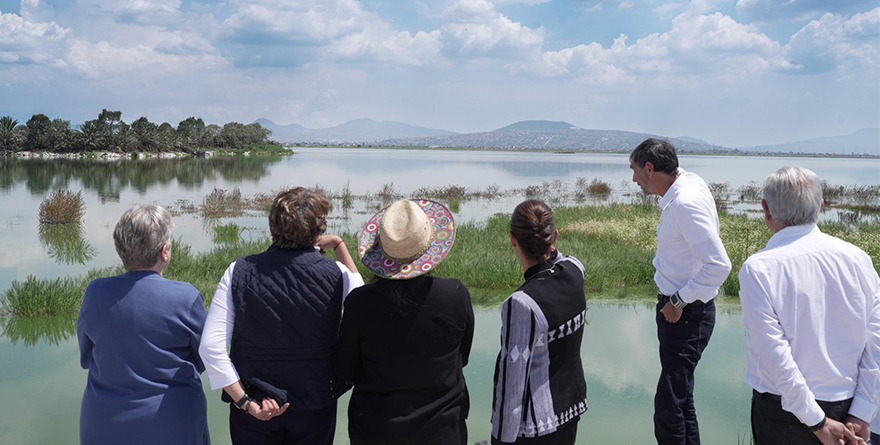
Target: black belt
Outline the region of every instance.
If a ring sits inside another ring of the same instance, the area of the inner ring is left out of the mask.
[[[781,402],[781,396],[776,394],[768,393],[762,393],[757,391],[753,389],[753,394],[757,399],[762,400],[766,400],[776,402]],[[843,400],[839,401],[831,401],[815,400],[823,408],[828,405],[841,404],[851,403],[853,398]]]
[[[666,295],[658,292],[657,296],[658,300],[660,303],[664,303],[668,301],[671,297],[670,295]],[[688,306],[693,306],[697,307],[700,306],[707,304],[700,300],[695,300],[695,301],[691,303],[687,303]]]
[[[779,395],[774,394],[770,393],[762,393],[757,391],[753,389],[753,395],[757,398],[763,400],[777,401],[781,401],[781,396]]]

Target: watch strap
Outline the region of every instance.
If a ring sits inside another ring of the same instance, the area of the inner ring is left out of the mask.
[[[670,300],[669,300],[672,305],[677,308],[680,309],[684,308],[687,304],[680,296],[677,290],[671,297],[670,295]]]
[[[821,421],[817,424],[812,426],[809,426],[805,425],[806,430],[810,432],[816,432],[820,430],[825,426],[826,422],[826,418],[824,416]]]

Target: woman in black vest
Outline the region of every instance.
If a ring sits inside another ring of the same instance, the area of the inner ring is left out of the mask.
[[[541,200],[528,200],[516,206],[511,219],[510,241],[524,271],[525,283],[502,304],[501,350],[496,364],[492,419],[492,444],[573,445],[575,441],[579,417],[587,410],[586,387],[580,353],[586,310],[584,287],[584,267],[577,258],[562,255],[555,246],[558,235],[552,210]]]
[[[402,200],[394,203],[376,214],[366,225],[359,238],[359,255],[363,263],[376,277],[374,281],[353,291],[346,301],[341,329],[337,370],[341,378],[354,385],[348,409],[349,436],[353,445],[386,445],[411,444],[464,445],[467,441],[466,419],[469,408],[469,399],[462,368],[467,364],[473,336],[474,316],[469,292],[459,280],[436,278],[426,274],[449,253],[455,238],[455,226],[451,213],[441,204],[426,200]]]
[[[339,236],[324,234],[329,203],[323,196],[308,189],[299,187],[278,193],[268,214],[272,245],[264,252],[240,258],[229,266],[218,286],[209,311],[199,350],[212,389],[224,388],[223,399],[230,402],[230,431],[233,444],[332,445],[336,421],[336,399],[340,392],[334,380],[333,358],[335,354],[343,300],[351,289],[364,284],[344,242]],[[337,261],[324,257],[324,250],[334,250]]]

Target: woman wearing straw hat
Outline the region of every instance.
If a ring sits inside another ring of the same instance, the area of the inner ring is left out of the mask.
[[[401,200],[378,212],[366,225],[359,238],[359,255],[363,263],[375,276],[375,281],[353,291],[346,300],[340,332],[337,368],[340,378],[354,385],[348,409],[349,435],[352,445],[391,444],[465,444],[467,439],[466,419],[469,409],[469,399],[462,368],[467,364],[473,336],[474,316],[469,292],[459,280],[437,278],[426,274],[449,254],[455,238],[455,225],[451,213],[442,204],[427,200]]]
[[[541,200],[527,200],[516,207],[511,218],[510,241],[524,271],[525,283],[502,304],[502,343],[496,366],[492,419],[492,444],[573,445],[575,441],[579,417],[587,410],[586,387],[580,353],[586,310],[584,290],[584,267],[577,258],[562,255],[556,248],[557,232],[552,209]]]

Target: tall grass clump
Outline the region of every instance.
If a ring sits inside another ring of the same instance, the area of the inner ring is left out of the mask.
[[[74,193],[70,191],[62,189],[58,189],[48,196],[41,202],[39,210],[39,220],[41,224],[76,224],[80,223],[84,212],[85,206],[80,192]]]
[[[345,210],[349,210],[352,208],[354,200],[354,196],[351,190],[350,181],[349,179],[341,194],[342,208]]]
[[[389,203],[395,199],[399,194],[395,189],[393,183],[384,183],[376,194],[384,203]]]
[[[737,189],[737,191],[739,194],[739,200],[743,202],[759,202],[762,198],[762,186],[755,182],[756,181],[752,181],[745,185],[744,185]]]
[[[216,244],[237,244],[241,241],[241,237],[244,229],[238,225],[233,223],[213,227],[213,242]]]
[[[656,227],[659,220],[659,213],[655,207],[613,204],[605,206],[576,207],[555,209],[557,227],[560,233],[558,247],[563,253],[577,257],[584,263],[587,274],[585,285],[587,293],[603,297],[649,296],[653,294],[653,267],[651,263],[656,247]]]
[[[31,274],[23,281],[14,281],[9,289],[3,293],[2,313],[22,318],[49,316],[70,316],[78,313],[82,302],[83,294],[88,283],[88,279],[81,277],[75,278],[39,279]]]
[[[241,216],[246,208],[246,204],[239,189],[234,189],[228,193],[224,190],[215,188],[209,195],[204,198],[201,210],[203,217],[208,218],[233,217]]]

